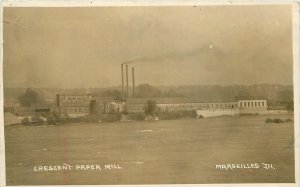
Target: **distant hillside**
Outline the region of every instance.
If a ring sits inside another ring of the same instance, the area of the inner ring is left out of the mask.
[[[142,98],[143,97],[188,97],[197,98],[204,101],[216,100],[221,101],[233,100],[235,96],[262,96],[270,100],[275,102],[280,101],[293,101],[293,86],[289,85],[275,85],[271,84],[249,85],[235,85],[225,86],[211,85],[179,86],[153,86],[146,84],[136,86],[136,97]],[[48,102],[54,102],[56,93],[67,94],[85,94],[88,90],[79,88],[69,89],[47,88],[32,88]],[[113,97],[120,97],[121,93],[121,89],[120,85],[115,87],[101,88],[93,88],[89,89],[89,92],[96,96]],[[4,100],[5,104],[18,103],[18,98],[27,88],[4,88]],[[133,95],[132,94],[132,88],[130,88],[129,96]]]
[[[200,97],[204,100],[223,100],[221,101],[232,100],[236,96],[261,96],[266,98],[270,100],[274,100],[289,101],[293,100],[293,86],[278,85],[264,84],[259,85],[240,85],[220,86],[216,85],[200,86],[163,86],[158,88],[164,93],[168,93],[171,90],[178,95],[189,97]]]

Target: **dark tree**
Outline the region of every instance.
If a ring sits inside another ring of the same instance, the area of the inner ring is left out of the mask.
[[[146,103],[145,108],[145,114],[153,116],[151,115],[154,115],[154,113],[156,109],[156,101],[152,100],[148,100]]]
[[[29,88],[21,95],[20,95],[18,99],[21,105],[24,106],[29,107],[32,105],[30,104],[38,103],[43,101],[42,97],[35,91],[30,88]]]

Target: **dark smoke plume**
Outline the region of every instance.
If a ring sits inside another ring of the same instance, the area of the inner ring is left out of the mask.
[[[195,48],[191,50],[185,51],[175,51],[167,53],[164,53],[156,55],[143,57],[131,59],[124,62],[121,64],[136,65],[137,65],[141,63],[159,63],[168,60],[178,61],[179,60],[184,60],[184,59],[196,56],[208,56],[212,55],[212,57],[217,56],[223,55],[223,52],[217,47],[214,44],[210,43],[211,44],[207,44],[200,46],[202,47]]]

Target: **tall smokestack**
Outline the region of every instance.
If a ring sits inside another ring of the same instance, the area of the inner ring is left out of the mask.
[[[126,95],[127,93],[126,98],[130,97],[129,96],[129,92],[128,79],[128,66],[126,63],[126,83],[127,91]]]
[[[135,80],[134,71],[134,67],[132,67],[132,83],[133,91],[132,89],[133,93],[132,92],[133,99],[135,96]]]
[[[123,68],[123,64],[121,64],[121,69],[122,83],[122,89],[121,96],[122,94],[122,99],[124,99],[124,81]]]

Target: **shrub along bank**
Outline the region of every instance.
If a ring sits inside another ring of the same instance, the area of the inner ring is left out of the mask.
[[[159,118],[161,120],[170,120],[174,119],[189,118],[197,118],[197,114],[196,110],[191,110],[193,111],[160,111],[156,112],[156,114]]]
[[[265,123],[282,123],[287,122],[291,122],[294,120],[290,119],[283,120],[279,118],[270,119],[272,118],[267,118],[265,121]]]
[[[54,113],[46,117],[35,116],[30,118],[25,118],[22,120],[22,124],[27,125],[39,125],[46,124],[53,125],[59,123],[100,123],[115,122],[120,121],[122,117],[121,113],[98,114],[91,114],[84,116],[80,117],[76,117],[76,118],[65,115],[58,115]],[[168,120],[186,118],[197,118],[197,114],[196,110],[191,110],[193,111],[155,111],[154,114],[156,116],[161,120]],[[140,112],[136,113],[132,113],[122,114],[125,115],[127,120],[134,121],[141,121],[145,120],[147,115],[143,112]]]

